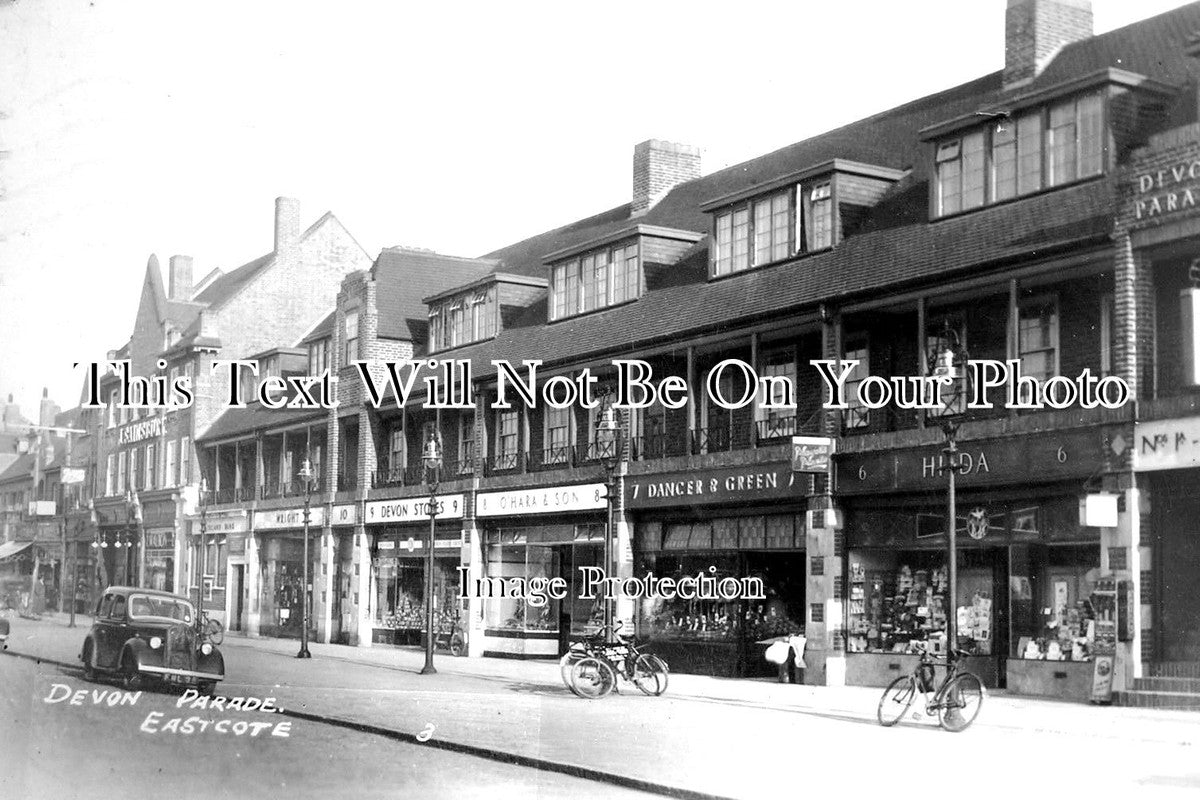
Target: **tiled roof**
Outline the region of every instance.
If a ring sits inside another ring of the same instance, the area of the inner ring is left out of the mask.
[[[527,308],[496,340],[448,352],[446,356],[476,358],[476,375],[491,373],[490,360],[536,357],[564,364],[591,354],[618,353],[688,333],[714,329],[863,292],[926,282],[971,268],[1051,251],[1057,247],[1094,241],[1108,234],[1114,207],[1113,176],[932,223],[927,219],[931,157],[919,131],[1003,101],[1007,97],[1043,89],[1111,67],[1136,72],[1163,83],[1179,85],[1200,69],[1184,52],[1190,36],[1200,28],[1200,2],[1065,47],[1034,82],[1005,91],[999,71],[677,186],[637,222],[707,232],[711,218],[698,210],[703,202],[740,192],[836,158],[910,171],[834,250],[713,282],[708,281],[706,240],[691,249],[677,265],[656,275],[650,291],[635,303],[547,325],[544,301]],[[610,233],[630,224],[628,204],[490,252],[486,257],[500,259],[506,272],[545,276],[544,255]]]
[[[194,298],[195,302],[208,306],[220,306],[228,300],[243,286],[251,281],[272,262],[274,255],[272,251],[218,277]]]
[[[963,272],[1102,239],[1110,233],[1116,177],[1109,177],[931,223],[915,222],[852,236],[832,250],[713,281],[680,284],[656,289],[629,304],[544,325],[545,303],[531,309],[519,324],[504,331],[493,341],[448,351],[446,358],[472,358],[476,377],[492,374],[491,359],[518,361],[536,356],[549,364],[568,363],[594,355],[616,355],[676,339],[684,333],[699,333],[743,324],[751,320],[815,308],[818,303],[866,292],[934,282]],[[697,247],[676,268],[694,274],[707,275],[707,252]],[[929,190],[924,182],[919,185],[922,196]]]
[[[303,338],[302,343],[308,343],[322,338],[326,338],[331,336],[333,332],[333,328],[336,316],[336,309],[332,311],[323,319]]]
[[[1165,83],[1180,85],[1195,72],[1194,59],[1185,54],[1188,39],[1200,29],[1200,3],[1192,3],[1177,9],[1065,46],[1028,87],[1034,89],[1047,87],[1109,67],[1115,67],[1145,75]]]
[[[1200,3],[1193,4],[1066,46],[1032,83],[1004,92],[1000,71],[900,106],[678,186],[637,222],[708,233],[710,218],[698,210],[702,202],[739,192],[788,174],[837,158],[898,169],[912,169],[917,182],[927,177],[930,164],[919,134],[920,129],[950,120],[1001,100],[1008,94],[1023,94],[1112,67],[1138,72],[1165,83],[1180,84],[1198,69],[1184,51],[1190,35],[1200,29]],[[630,221],[630,205],[624,205],[490,252],[486,257],[501,259],[507,272],[543,276],[547,273],[542,260],[546,254],[613,232]]]
[[[416,341],[410,321],[426,323],[429,311],[422,298],[465,284],[490,273],[498,267],[498,261],[442,255],[431,251],[400,247],[393,247],[382,250],[372,269],[377,285],[376,303],[379,311],[378,335],[382,338]]]
[[[306,421],[320,423],[328,412],[321,410],[269,409],[255,403],[243,409],[229,408],[222,413],[197,440],[207,442],[228,438],[257,431],[283,427]]]

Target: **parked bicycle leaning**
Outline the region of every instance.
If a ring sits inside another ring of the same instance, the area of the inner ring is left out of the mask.
[[[919,695],[924,699],[924,713],[935,717],[946,731],[959,732],[969,727],[979,714],[985,693],[981,681],[976,675],[960,668],[959,663],[968,653],[952,648],[944,658],[932,655],[926,650],[921,651],[919,662],[913,673],[898,677],[884,690],[877,709],[877,720],[885,727],[891,727],[899,722]],[[944,664],[946,671],[940,683],[936,680],[936,668]]]
[[[633,638],[618,634],[615,641],[605,641],[603,630],[572,643],[560,661],[560,672],[564,683],[575,695],[589,699],[602,698],[616,689],[619,677],[631,682],[646,695],[660,696],[667,690],[669,671],[666,662],[657,655],[641,652]],[[621,622],[614,624],[615,631],[621,630]]]

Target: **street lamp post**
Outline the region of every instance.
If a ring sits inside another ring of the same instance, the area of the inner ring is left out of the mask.
[[[309,612],[309,564],[310,560],[309,547],[309,536],[311,505],[312,479],[314,474],[310,459],[306,456],[298,476],[304,481],[305,497],[303,512],[303,569],[302,573],[301,612],[301,643],[300,648],[295,657],[302,659],[310,659],[311,655],[308,646]]]
[[[946,458],[939,469],[947,474],[946,526],[947,540],[947,654],[952,658],[957,645],[957,553],[956,538],[957,518],[956,477],[960,464],[957,440],[958,422],[948,415],[960,412],[960,401],[964,401],[967,393],[967,353],[953,327],[946,320],[930,359],[933,363],[932,373],[950,384],[944,394],[942,428],[947,442],[942,451]]]
[[[603,546],[604,572],[607,577],[614,577],[617,571],[614,567],[614,525],[613,520],[615,505],[616,481],[616,467],[620,457],[621,437],[614,410],[611,405],[606,407],[597,427],[595,439],[598,453],[606,474],[606,521]],[[606,641],[613,641],[615,634],[613,629],[614,621],[613,597],[605,596],[603,630]]]
[[[202,619],[203,614],[204,576],[206,569],[206,511],[208,486],[206,480],[202,476],[199,487],[199,502],[201,514],[200,525],[200,569],[198,577],[197,620]]]
[[[426,442],[423,457],[423,463],[430,494],[429,499],[429,516],[430,520],[426,559],[426,622],[425,663],[419,674],[435,674],[436,670],[433,663],[433,657],[435,636],[434,623],[434,598],[435,594],[434,579],[435,520],[437,512],[437,495],[440,479],[440,471],[442,464],[442,453],[439,434],[433,430]]]

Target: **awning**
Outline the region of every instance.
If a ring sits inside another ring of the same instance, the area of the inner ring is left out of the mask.
[[[0,561],[10,558],[17,555],[26,549],[32,546],[33,542],[6,542],[0,545]]]

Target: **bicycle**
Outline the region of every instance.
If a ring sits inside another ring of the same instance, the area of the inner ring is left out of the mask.
[[[202,612],[197,623],[197,632],[204,638],[216,645],[220,645],[223,641],[224,631],[224,627],[220,620],[214,618],[210,618],[207,612]]]
[[[942,660],[922,650],[919,665],[912,674],[898,677],[883,692],[877,710],[877,719],[883,727],[892,727],[903,718],[919,693],[925,696],[925,713],[932,716],[936,713],[940,726],[950,732],[961,732],[971,725],[980,711],[985,693],[980,679],[975,675],[959,668],[958,661],[968,654],[960,650],[951,650],[946,657],[946,674],[935,689],[936,665]]]
[[[630,681],[646,695],[659,696],[665,692],[669,681],[669,670],[666,662],[657,655],[641,652],[631,637],[619,637],[617,642],[606,642],[602,631],[572,643],[568,651],[560,661],[560,672],[566,686],[578,696],[590,699],[604,697],[616,688],[618,676]]]
[[[434,640],[435,648],[444,648],[454,657],[466,656],[466,641],[464,631],[458,622],[454,622],[448,629],[444,626],[439,628]]]

